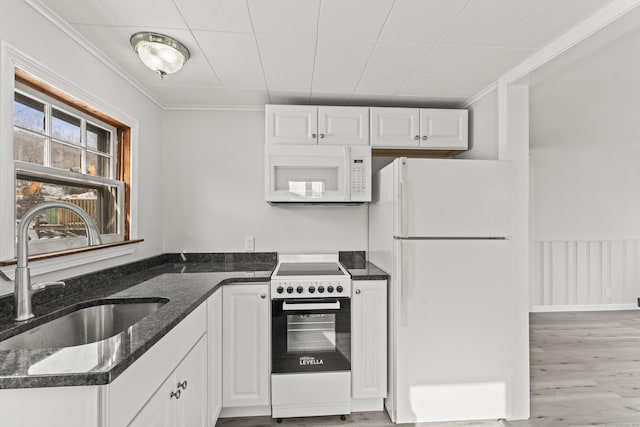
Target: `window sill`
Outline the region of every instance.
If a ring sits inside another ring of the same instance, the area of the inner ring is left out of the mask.
[[[108,259],[128,255],[134,253],[138,245],[143,239],[105,244],[98,246],[87,247],[52,253],[36,255],[29,257],[29,262],[30,272],[32,276],[53,272]],[[10,280],[14,280],[16,259],[0,261],[0,269]]]

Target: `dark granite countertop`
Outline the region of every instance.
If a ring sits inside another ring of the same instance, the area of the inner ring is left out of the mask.
[[[170,300],[155,312],[136,323],[123,332],[100,342],[65,348],[26,350],[0,350],[0,389],[109,384],[128,367],[204,301],[222,284],[268,281],[278,258],[275,253],[237,254],[166,254],[146,260],[66,280],[67,288],[48,290],[33,297],[35,319],[17,324],[12,319],[12,299],[9,295],[0,299],[0,341],[58,317],[79,308],[100,302],[119,303],[147,298],[164,298]],[[389,277],[386,273],[364,259],[364,252],[350,252],[339,259],[355,280],[384,280]]]

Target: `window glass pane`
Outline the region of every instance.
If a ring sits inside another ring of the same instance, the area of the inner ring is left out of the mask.
[[[99,176],[103,177],[110,178],[110,158],[93,153],[87,152],[87,175]]]
[[[27,132],[24,131],[18,128],[14,128],[14,159],[35,164],[44,165],[44,158],[46,137]]]
[[[86,211],[95,222],[102,234],[117,233],[116,208],[116,193],[114,189],[104,188],[92,188],[75,185],[66,185],[25,178],[16,181],[16,223],[19,224],[20,220],[29,209],[46,201],[62,201],[76,205]],[[29,242],[35,242],[86,236],[84,224],[77,215],[67,209],[50,209],[35,219],[29,227]],[[29,253],[39,253],[48,252],[45,245],[39,243],[34,246],[30,244]],[[86,240],[74,244],[68,243],[69,248],[86,246]],[[60,250],[60,246],[53,250]],[[45,247],[45,251],[38,248]]]
[[[52,112],[52,136],[57,139],[79,145],[81,144],[81,120],[75,117],[54,108]]]
[[[45,106],[44,104],[16,92],[14,98],[14,124],[19,127],[41,133],[44,133],[45,125]]]
[[[76,172],[81,172],[81,150],[61,143],[52,142],[51,147],[51,166],[60,169]]]
[[[87,147],[92,150],[99,151],[103,153],[110,154],[111,136],[111,132],[98,127],[87,122]]]

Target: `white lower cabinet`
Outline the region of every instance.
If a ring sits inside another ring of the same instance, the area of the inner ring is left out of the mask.
[[[208,367],[209,397],[209,404],[208,417],[210,426],[214,426],[220,414],[222,407],[222,374],[223,370],[222,361],[222,319],[222,314],[223,310],[222,303],[222,287],[219,287],[213,295],[207,300],[207,323],[208,351],[209,363]]]
[[[174,427],[207,427],[207,380],[206,376],[207,366],[207,339],[204,335],[170,376],[166,380],[138,414],[129,427],[146,427],[151,426]]]
[[[227,284],[223,288],[223,407],[222,416],[261,415],[270,414],[270,303],[268,283]]]
[[[387,280],[365,280],[352,282],[351,318],[352,356],[352,399],[377,399],[375,403],[381,407],[382,403],[381,399],[386,397],[387,392]],[[353,410],[359,410],[356,405]]]

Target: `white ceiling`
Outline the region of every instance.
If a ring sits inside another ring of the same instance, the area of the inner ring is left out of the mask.
[[[35,0],[40,2],[65,21],[142,86],[160,104],[166,107],[262,107],[268,103],[300,103],[354,105],[457,105],[473,96],[521,61],[613,0],[82,0]],[[191,58],[181,71],[162,80],[140,62],[129,43],[130,36],[137,31],[155,31],[177,38],[191,50]]]

